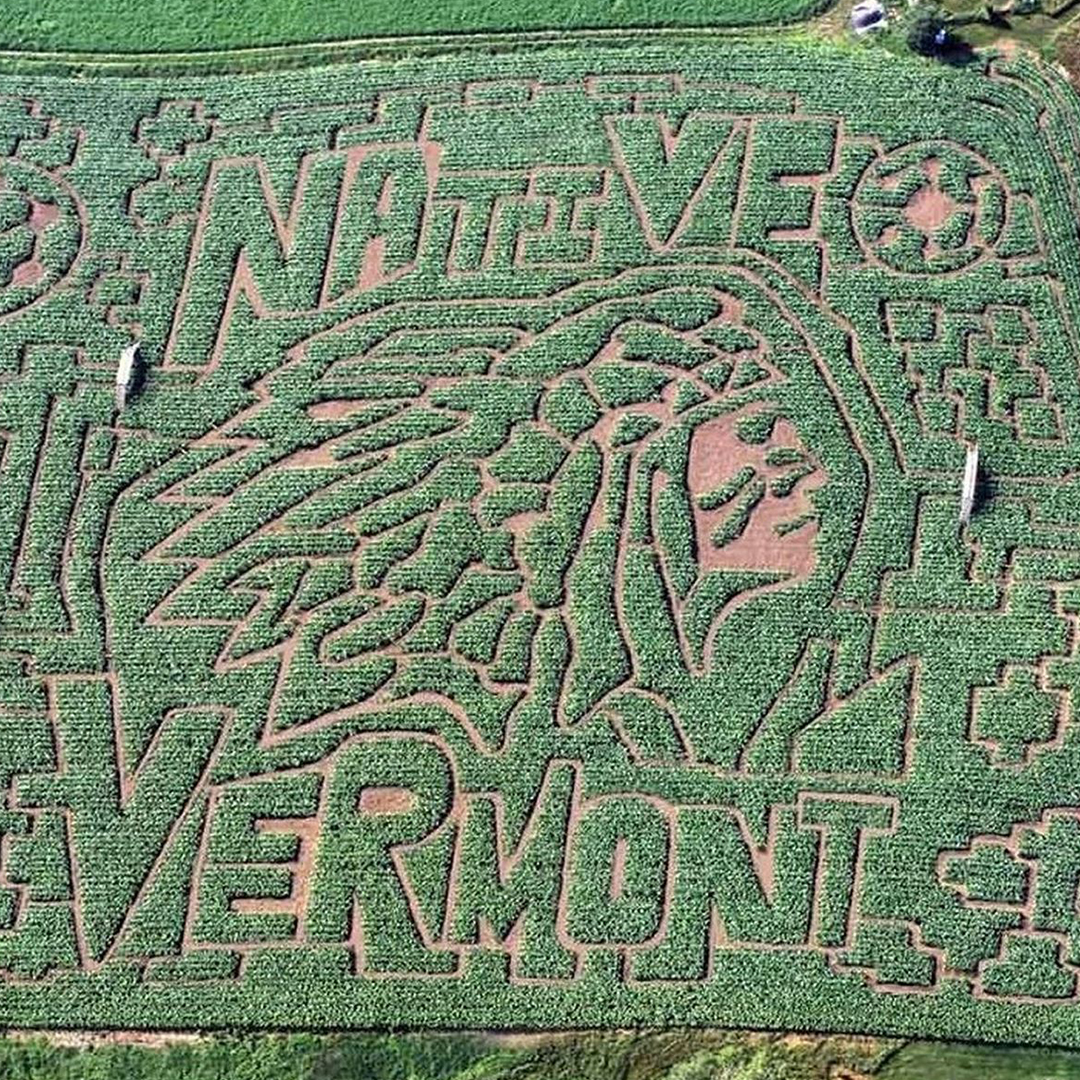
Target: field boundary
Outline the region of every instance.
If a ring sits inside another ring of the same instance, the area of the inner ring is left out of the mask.
[[[124,77],[146,76],[255,74],[267,71],[337,66],[343,64],[479,52],[494,55],[564,45],[594,44],[606,47],[629,47],[659,40],[672,46],[781,37],[788,43],[836,48],[837,44],[809,31],[806,22],[759,26],[590,29],[554,31],[513,31],[366,37],[317,42],[208,51],[156,52],[32,51],[0,49],[0,73],[73,76],[83,74]]]

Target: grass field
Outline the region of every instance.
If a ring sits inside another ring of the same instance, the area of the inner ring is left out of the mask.
[[[793,22],[810,17],[827,6],[830,0],[720,0],[709,7],[693,0],[669,0],[660,8],[643,0],[515,0],[511,3],[488,0],[444,0],[440,3],[426,3],[421,0],[359,4],[346,0],[323,0],[319,3],[286,3],[281,0],[234,0],[226,5],[215,0],[169,0],[151,5],[130,0],[113,0],[91,5],[71,0],[6,0],[0,11],[0,48],[46,51],[131,52],[200,51],[408,34],[596,28],[725,26],[734,27]]]
[[[6,1080],[92,1080],[121,1076],[128,1080],[167,1076],[171,1080],[215,1080],[237,1076],[249,1080],[838,1080],[1073,1080],[1080,1075],[1080,1055],[1074,1052],[930,1043],[756,1035],[676,1029],[668,1032],[559,1035],[527,1040],[502,1040],[477,1036],[407,1035],[306,1035],[165,1039],[149,1045],[126,1035],[77,1038],[64,1034],[49,1042],[40,1037],[0,1040],[0,1067]]]
[[[1018,57],[957,70],[820,45],[731,41],[721,45],[577,47],[224,78],[93,80],[0,76],[0,820],[0,1024],[137,1028],[542,1028],[715,1025],[1080,1045],[1079,747],[1071,703],[1080,675],[1080,382],[1076,375],[1078,102],[1057,74]],[[981,447],[982,495],[970,527],[955,522],[966,442]],[[117,356],[131,339],[143,343],[139,377],[121,408],[114,393]]]

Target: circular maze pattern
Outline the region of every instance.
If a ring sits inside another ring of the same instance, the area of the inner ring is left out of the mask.
[[[0,158],[0,316],[25,308],[40,298],[63,279],[75,261],[83,233],[78,205],[70,187],[50,173],[16,158]]]
[[[870,257],[895,271],[914,274],[945,273],[968,267],[990,253],[1001,236],[1007,215],[1008,189],[1003,177],[990,163],[970,149],[948,141],[926,141],[900,147],[876,158],[861,178],[853,203],[853,217],[860,244]]]

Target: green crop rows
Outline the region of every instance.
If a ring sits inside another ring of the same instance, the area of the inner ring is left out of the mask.
[[[283,0],[165,0],[143,5],[131,0],[104,0],[90,5],[73,0],[5,0],[0,9],[0,48],[17,50],[106,53],[197,52],[321,42],[330,44],[348,39],[428,34],[668,27],[739,27],[793,23],[812,17],[830,5],[830,0],[668,0],[662,5],[635,0],[444,0],[440,3],[410,0],[357,3],[352,0],[323,0],[317,3],[299,3]]]
[[[1080,435],[1077,102],[1055,75],[1023,62],[959,71],[798,46],[733,44],[679,48],[580,49],[222,79],[0,82],[0,977],[0,1024],[139,1027],[620,1027],[671,1022],[1080,1043],[1080,750],[1072,700],[1080,688]],[[982,495],[969,528],[956,524],[966,442],[982,452]],[[134,338],[143,350],[137,382],[121,410],[113,386],[120,351]]]

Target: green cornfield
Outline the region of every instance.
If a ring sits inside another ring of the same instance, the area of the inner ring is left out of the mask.
[[[730,40],[722,43],[590,45],[352,64],[262,75],[106,79],[0,76],[0,1024],[21,1027],[297,1029],[536,1029],[719,1026],[1080,1045],[1080,751],[1072,698],[1080,689],[1080,279],[1078,99],[1054,70],[1017,56],[953,68],[815,44]],[[974,516],[957,520],[967,448],[980,452]],[[119,358],[138,345],[130,380]]]

